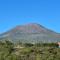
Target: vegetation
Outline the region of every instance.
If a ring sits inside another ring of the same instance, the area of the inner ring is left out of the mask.
[[[55,43],[39,43],[35,44],[25,43],[12,43],[11,41],[5,40],[7,41],[0,41],[0,60],[60,60],[60,48],[57,47],[59,46]]]

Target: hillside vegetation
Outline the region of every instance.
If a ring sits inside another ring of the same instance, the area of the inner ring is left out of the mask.
[[[0,60],[60,60],[60,48],[57,47],[59,46],[55,43],[39,43],[35,44],[25,43],[18,42],[20,43],[13,43],[7,40],[5,41],[0,41]]]

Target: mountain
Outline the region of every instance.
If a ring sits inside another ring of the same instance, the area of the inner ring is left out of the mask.
[[[60,34],[55,32],[51,30],[46,28],[43,26],[39,24],[33,23],[29,23],[31,24],[21,25],[17,26],[14,28],[2,34],[0,34],[0,40],[8,39],[15,42],[21,41],[20,42],[33,43],[46,42],[56,42],[60,41]]]

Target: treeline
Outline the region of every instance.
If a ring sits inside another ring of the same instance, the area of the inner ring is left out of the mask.
[[[19,45],[27,47],[37,46],[38,47],[59,47],[58,43],[34,43],[36,44],[30,43],[26,43],[18,42],[14,43],[8,40],[4,40],[6,41],[0,41],[0,45],[6,45],[11,47],[15,45]]]
[[[26,47],[30,47],[34,46],[39,47],[59,47],[58,43],[34,43],[36,44],[28,43],[20,43]]]
[[[56,43],[38,43],[34,44],[30,43],[21,43],[23,42],[15,43],[11,42],[11,41],[6,40],[4,41],[0,41],[0,60],[60,60],[60,49],[58,48],[58,44]],[[16,47],[19,46],[16,50],[15,45]],[[18,48],[20,47],[25,47],[23,48]],[[46,49],[46,47],[47,47],[47,48]],[[53,47],[53,48],[52,49],[52,47]]]
[[[40,46],[45,47],[56,47],[60,46],[56,43],[39,43],[35,44],[37,46],[42,47]]]

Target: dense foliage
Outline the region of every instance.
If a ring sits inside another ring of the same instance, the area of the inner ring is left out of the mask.
[[[7,41],[2,41],[4,42],[0,41],[0,60],[60,60],[60,48],[57,47],[59,46],[55,43],[43,43],[45,44],[41,43],[34,44],[26,43],[18,43],[20,44],[16,43],[13,43],[9,41],[5,40]]]

